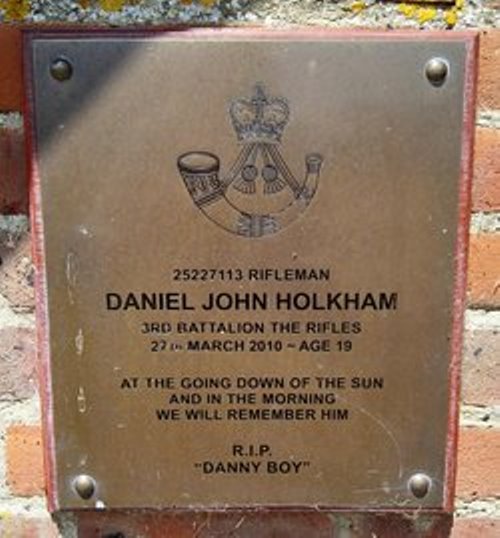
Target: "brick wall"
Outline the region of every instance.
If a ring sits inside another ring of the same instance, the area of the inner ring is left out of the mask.
[[[392,4],[369,1],[340,2],[303,0],[217,1],[213,0],[143,1],[104,0],[58,1],[0,0],[0,16],[5,21],[0,27],[0,536],[23,537],[75,537],[79,526],[81,536],[135,537],[140,535],[179,538],[241,536],[317,537],[382,536],[445,536],[445,525],[430,519],[397,522],[394,527],[380,517],[331,518],[327,515],[309,517],[299,514],[234,514],[227,517],[142,515],[99,514],[83,515],[78,525],[70,514],[61,516],[56,527],[45,509],[39,406],[37,391],[34,334],[33,270],[31,266],[21,109],[22,93],[20,32],[17,27],[4,23],[24,21],[37,24],[56,20],[74,23],[130,24],[136,22],[163,23],[168,20],[237,21],[241,24],[287,25],[296,23],[334,26],[471,27],[481,29],[480,64],[468,292],[468,309],[466,314],[456,519],[452,538],[500,537],[500,285],[500,29],[499,2],[495,0],[471,3],[459,1],[450,6],[434,8],[409,4]]]

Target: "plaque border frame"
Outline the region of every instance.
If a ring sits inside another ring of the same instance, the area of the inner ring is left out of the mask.
[[[427,42],[432,41],[463,42],[466,48],[464,81],[458,206],[457,233],[454,251],[454,285],[452,301],[452,321],[448,369],[449,386],[448,403],[448,422],[446,442],[442,506],[435,508],[425,507],[409,508],[351,507],[286,505],[270,506],[263,504],[257,508],[244,506],[218,507],[204,507],[203,511],[208,513],[227,512],[254,512],[262,509],[275,512],[318,512],[382,514],[394,515],[417,511],[422,514],[451,516],[454,508],[460,404],[460,374],[467,286],[467,271],[471,198],[479,49],[479,33],[475,31],[450,31],[335,29],[323,27],[295,27],[291,29],[270,29],[263,27],[229,27],[170,25],[127,28],[106,28],[94,26],[46,25],[41,28],[23,27],[24,96],[22,109],[24,125],[33,262],[35,269],[35,299],[37,366],[42,415],[43,454],[48,508],[51,513],[61,510],[81,511],[94,508],[91,500],[86,508],[61,509],[58,502],[53,424],[52,389],[50,371],[50,327],[45,266],[45,240],[41,207],[41,187],[36,139],[33,63],[30,52],[34,39],[47,39],[151,39],[157,37],[192,40],[287,40],[338,41],[343,39],[373,41]],[[163,507],[162,512],[188,513],[194,510],[188,507]],[[149,509],[142,507],[133,509],[143,512]],[[125,506],[112,511],[132,509]]]

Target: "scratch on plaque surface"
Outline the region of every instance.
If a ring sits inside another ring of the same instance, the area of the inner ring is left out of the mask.
[[[353,490],[357,493],[370,493],[383,492],[387,494],[391,492],[405,492],[407,487],[399,486],[393,486],[389,484],[385,483],[381,487],[371,488],[364,488]]]
[[[398,461],[398,478],[401,479],[403,475],[402,460],[401,447],[400,449],[399,443],[396,437],[386,424],[385,425],[384,421],[368,411],[363,407],[347,400],[348,399],[339,397],[338,400],[343,401],[349,404],[357,410],[366,415],[382,428],[391,440],[396,450]]]
[[[80,328],[77,333],[76,337],[75,338],[75,346],[77,354],[77,355],[81,356],[83,354],[84,348],[84,335],[82,329]]]
[[[234,529],[235,530],[239,529],[242,525],[247,516],[243,515],[238,521],[235,526]]]
[[[79,387],[78,392],[77,399],[77,403],[78,411],[81,413],[85,413],[87,409],[87,403],[85,393],[83,387]]]
[[[66,272],[67,288],[69,300],[71,304],[74,304],[74,297],[73,293],[75,285],[76,285],[78,268],[77,265],[77,258],[75,253],[69,252],[66,257]]]
[[[88,228],[83,225],[82,224],[79,228],[80,233],[85,237],[92,238],[93,236],[93,235],[89,230]]]
[[[200,534],[205,528],[210,529],[210,514],[207,515],[207,520],[203,521],[194,531],[193,538],[197,538]]]

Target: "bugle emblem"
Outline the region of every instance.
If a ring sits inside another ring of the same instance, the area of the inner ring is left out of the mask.
[[[300,181],[293,175],[280,150],[282,135],[290,117],[290,106],[283,97],[270,97],[262,84],[256,84],[252,97],[234,99],[229,105],[229,115],[240,146],[240,151],[228,172],[221,177],[219,156],[209,151],[190,151],[178,156],[177,166],[193,202],[211,220],[224,229],[234,234],[251,238],[257,238],[276,233],[295,221],[311,202],[317,189],[323,158],[318,152],[305,155],[305,178]],[[268,204],[266,198],[279,197],[277,205]],[[252,198],[248,203],[244,198]]]

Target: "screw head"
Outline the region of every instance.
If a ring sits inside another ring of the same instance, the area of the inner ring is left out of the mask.
[[[58,58],[53,61],[50,67],[50,72],[53,78],[61,82],[69,80],[72,76],[73,72],[73,68],[71,63],[67,59],[63,58]]]
[[[87,500],[91,498],[95,492],[96,488],[96,482],[91,476],[87,475],[80,475],[75,478],[73,482],[73,486],[76,492],[82,499]]]
[[[445,81],[448,74],[449,68],[447,61],[441,58],[436,57],[429,60],[425,67],[425,73],[428,80],[433,86],[439,86],[443,85]]]
[[[423,473],[416,473],[410,478],[409,483],[409,488],[411,492],[416,498],[421,499],[425,497],[429,493],[432,483],[431,479]]]

